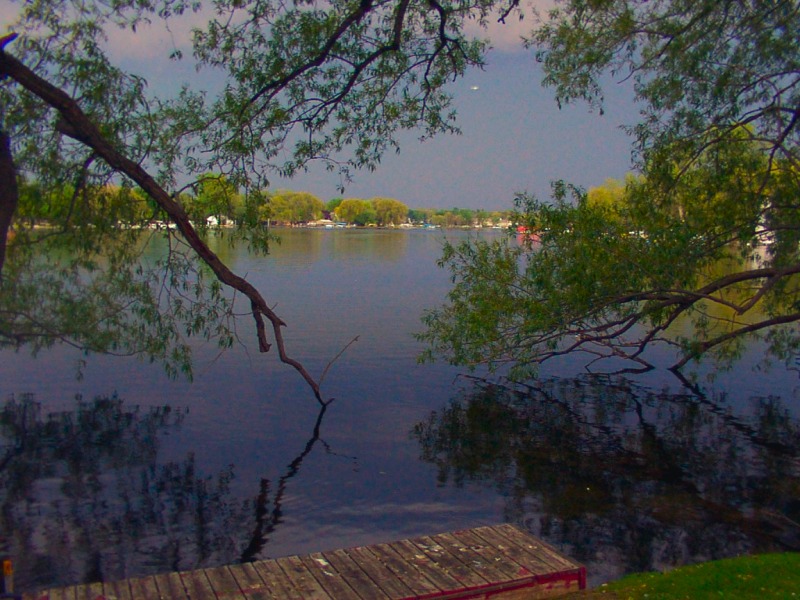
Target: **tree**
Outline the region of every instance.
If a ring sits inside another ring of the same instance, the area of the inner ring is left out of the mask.
[[[595,187],[588,190],[587,197],[587,202],[591,205],[601,207],[610,214],[618,214],[623,207],[626,200],[625,195],[625,182],[613,179],[607,179],[602,186]]]
[[[349,198],[343,200],[336,209],[336,214],[339,219],[345,222],[363,226],[376,222],[376,215],[374,207],[369,201],[355,198]]]
[[[325,210],[331,213],[335,213],[341,202],[345,199],[341,197],[337,197],[331,199],[325,203]]]
[[[389,198],[374,197],[371,201],[376,217],[376,223],[381,226],[394,225],[399,225],[406,222],[408,218],[408,206],[397,200]]]
[[[271,207],[272,219],[281,222],[293,224],[304,223],[321,218],[324,208],[324,204],[319,198],[308,192],[299,192],[288,190],[279,190],[271,195],[269,202]]]
[[[298,370],[322,403],[318,382],[286,352],[282,334],[284,324],[260,292],[221,261],[198,234],[187,215],[183,192],[211,171],[249,198],[254,190],[267,189],[271,173],[291,176],[313,161],[324,161],[347,181],[353,169],[376,168],[384,151],[398,149],[398,130],[420,128],[425,136],[456,131],[446,84],[481,62],[486,43],[463,32],[465,20],[485,23],[494,10],[501,20],[515,10],[515,1],[497,8],[492,1],[450,2],[333,3],[315,7],[258,1],[225,0],[209,3],[180,0],[93,2],[58,0],[20,4],[18,19],[0,42],[0,341],[4,346],[29,347],[34,351],[62,341],[88,351],[133,354],[164,362],[170,373],[192,371],[187,335],[199,335],[228,347],[235,336],[233,308],[223,286],[248,302],[261,352],[269,351],[267,320],[281,360]],[[172,98],[154,96],[141,75],[127,72],[111,61],[104,42],[113,32],[133,32],[155,21],[170,27],[177,21],[208,17],[207,23],[193,31],[191,52],[175,46],[170,58],[193,62],[200,72],[225,79],[217,97],[186,85]],[[140,241],[90,202],[93,192],[109,183],[142,191],[154,205],[153,219],[170,221],[171,253],[153,270],[138,264]],[[65,211],[50,236],[39,236],[18,219],[19,183],[23,178],[47,190],[68,190],[69,206],[86,209]],[[265,239],[259,227],[240,233],[258,241]],[[58,261],[39,258],[55,248],[62,251]]]
[[[631,82],[642,114],[639,123],[630,128],[638,177],[628,180],[620,201],[611,211],[575,187],[558,181],[550,203],[526,196],[519,197],[517,221],[541,233],[541,242],[509,240],[493,243],[477,241],[446,247],[442,264],[451,270],[455,285],[446,305],[425,315],[427,329],[420,337],[430,343],[429,358],[442,355],[454,363],[509,368],[516,377],[531,376],[542,362],[567,353],[584,352],[595,358],[623,358],[651,366],[647,349],[659,343],[673,349],[675,370],[708,353],[726,361],[734,359],[753,338],[765,340],[772,355],[787,361],[800,349],[800,285],[800,203],[800,39],[790,33],[800,27],[797,2],[697,1],[672,0],[653,2],[568,0],[561,3],[528,39],[545,71],[544,84],[554,88],[559,104],[582,99],[603,110],[602,78],[609,74]]]
[[[411,221],[418,224],[427,223],[434,211],[431,209],[409,209],[408,216]]]
[[[196,188],[195,196],[188,209],[190,216],[198,222],[204,224],[209,217],[214,217],[219,225],[226,219],[234,216],[234,208],[240,201],[240,195],[233,185],[229,184],[224,176],[216,176],[212,174],[208,174],[201,179]]]

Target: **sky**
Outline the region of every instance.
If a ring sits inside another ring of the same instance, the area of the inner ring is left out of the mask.
[[[325,201],[338,196],[365,198],[380,196],[396,198],[413,208],[476,208],[500,210],[511,208],[517,192],[531,192],[541,199],[548,197],[552,180],[563,179],[587,188],[602,184],[606,178],[621,178],[630,171],[630,140],[619,126],[632,123],[637,114],[629,87],[610,81],[606,91],[607,104],[603,115],[590,111],[585,103],[558,108],[551,90],[540,87],[542,72],[531,51],[523,49],[518,37],[531,25],[525,21],[489,30],[494,48],[488,55],[485,70],[473,69],[450,87],[462,135],[442,135],[420,144],[418,131],[401,135],[401,153],[386,155],[376,172],[358,171],[343,193],[339,193],[340,177],[319,166],[288,180],[274,179],[271,187],[310,191]],[[140,29],[136,36],[116,30],[109,33],[109,52],[126,68],[143,75],[154,90],[184,82],[203,86],[196,73],[159,59],[184,42],[193,23],[189,22],[181,28],[174,26],[168,31],[158,27]],[[0,31],[5,31],[15,12],[15,4],[9,0],[0,0]],[[541,5],[548,0],[531,0]]]

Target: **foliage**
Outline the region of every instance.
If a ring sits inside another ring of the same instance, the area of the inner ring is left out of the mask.
[[[236,188],[226,180],[225,176],[216,176],[212,174],[207,174],[197,183],[195,196],[188,203],[187,211],[197,224],[206,224],[208,217],[214,217],[219,224],[225,218],[232,218],[236,212],[236,207],[242,203],[242,199]]]
[[[355,198],[347,198],[342,200],[336,209],[337,218],[345,222],[363,226],[372,223],[376,223],[376,214],[373,205],[367,200]]]
[[[464,32],[466,20],[484,25],[493,13],[503,20],[517,4],[497,5],[494,0],[459,2],[336,2],[319,5],[243,0],[188,0],[89,2],[81,0],[36,0],[17,4],[19,17],[0,40],[0,286],[0,341],[3,345],[43,347],[57,340],[72,343],[88,351],[131,351],[155,361],[179,353],[179,371],[191,369],[183,336],[199,330],[229,340],[231,312],[212,280],[232,289],[248,304],[261,352],[269,350],[267,322],[281,359],[304,376],[321,402],[318,383],[284,349],[281,320],[260,292],[230,269],[207,246],[192,220],[210,215],[240,215],[241,234],[263,249],[265,236],[258,224],[271,214],[258,191],[267,189],[270,175],[290,176],[319,160],[348,182],[353,169],[375,169],[385,151],[398,149],[397,132],[417,128],[426,136],[456,131],[447,84],[481,61],[487,42]],[[129,36],[153,23],[172,33],[187,23],[195,24],[188,49],[178,41],[170,53],[172,60],[190,62],[200,74],[193,82],[221,82],[218,93],[186,85],[172,97],[155,96],[140,73],[129,73],[113,62],[107,50],[111,35]],[[192,267],[170,271],[174,258],[167,258],[160,277],[138,271],[139,247],[128,239],[128,227],[143,227],[153,220],[168,221],[169,248],[187,250],[178,260]],[[18,207],[18,183],[28,182],[54,203],[46,218],[64,251],[57,266],[32,253],[50,249],[29,231],[37,219]],[[111,184],[127,189],[133,209],[123,220],[113,211],[104,211],[96,192]],[[82,326],[89,327],[108,317],[103,337],[83,330],[73,314],[91,315]],[[48,315],[41,315],[34,302],[39,284],[48,286]],[[120,275],[128,289],[112,293]],[[166,296],[160,282],[170,282]],[[47,327],[27,328],[47,321]]]
[[[512,368],[514,376],[531,376],[537,365],[556,356],[581,350],[596,358],[624,358],[650,366],[649,346],[668,344],[674,369],[711,351],[726,361],[735,358],[751,338],[764,338],[774,356],[787,360],[795,356],[800,344],[796,323],[800,318],[797,278],[800,273],[800,205],[800,39],[788,33],[800,28],[800,12],[795,2],[683,1],[650,2],[566,0],[560,4],[529,40],[545,70],[544,84],[554,87],[559,103],[582,99],[602,110],[602,78],[607,72],[632,81],[641,110],[640,123],[630,128],[639,176],[629,178],[624,187],[589,194],[558,182],[551,203],[522,195],[517,219],[532,235],[490,244],[478,241],[446,249],[441,263],[451,271],[455,285],[445,306],[427,314],[422,338],[430,343],[429,359],[441,354],[454,363]]]
[[[376,197],[371,199],[371,203],[375,212],[376,219],[376,223],[381,226],[392,225],[399,225],[406,222],[408,218],[408,207],[403,203],[395,199],[389,198]]]
[[[336,197],[329,200],[325,205],[325,210],[334,213],[338,207],[345,198],[340,197]]]
[[[280,190],[271,194],[269,199],[270,219],[279,222],[294,224],[312,221],[321,218],[325,207],[322,201],[317,197],[307,192],[299,192]]]

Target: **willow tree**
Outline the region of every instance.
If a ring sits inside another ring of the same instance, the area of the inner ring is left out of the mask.
[[[796,1],[704,0],[567,0],[558,2],[549,19],[526,40],[545,70],[544,85],[554,89],[558,103],[584,101],[602,111],[604,86],[613,79],[632,85],[641,113],[630,131],[636,176],[631,178],[612,210],[565,182],[555,184],[553,198],[544,202],[528,196],[520,197],[518,220],[534,233],[522,239],[491,243],[473,242],[447,247],[441,264],[451,270],[454,283],[447,304],[425,316],[429,358],[442,355],[453,363],[508,368],[518,377],[531,376],[542,362],[569,353],[587,353],[591,359],[627,359],[651,366],[653,345],[665,345],[675,370],[708,353],[725,360],[735,359],[754,337],[766,341],[769,352],[782,359],[794,358],[800,345],[800,246],[800,37],[800,6]]]
[[[202,336],[226,346],[233,343],[233,310],[225,286],[247,299],[261,352],[276,344],[281,360],[299,371],[322,403],[319,382],[286,352],[282,334],[284,323],[257,289],[230,269],[210,250],[189,219],[182,200],[184,192],[211,172],[248,197],[266,187],[271,175],[290,176],[317,160],[348,178],[353,169],[375,169],[384,151],[397,149],[397,132],[417,127],[424,136],[456,131],[447,84],[481,61],[487,43],[464,33],[464,22],[506,17],[517,8],[514,0],[504,7],[491,0],[446,1],[426,0],[303,2],[287,3],[268,0],[114,0],[34,0],[17,4],[19,17],[0,42],[0,345],[38,350],[60,341],[88,351],[141,355],[164,363],[171,373],[192,371],[186,336]],[[170,33],[182,19],[207,23],[194,28],[189,50],[177,44],[170,58],[192,63],[203,75],[222,83],[219,94],[186,85],[170,96],[157,96],[146,86],[147,73],[130,73],[112,61],[107,50],[110,37],[132,33],[157,21]],[[160,263],[148,266],[139,261],[142,241],[135,227],[157,221],[167,222],[171,253]],[[36,214],[50,201],[18,190],[33,183],[52,197],[67,201],[46,232],[30,230],[17,214]],[[120,210],[107,211],[109,183],[127,191],[127,203],[114,203]],[[257,242],[260,234],[255,230],[242,233]]]

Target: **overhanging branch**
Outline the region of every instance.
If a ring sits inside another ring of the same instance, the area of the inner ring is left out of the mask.
[[[49,83],[19,61],[0,49],[0,77],[8,77],[57,111],[60,117],[57,127],[60,132],[80,142],[91,149],[110,166],[135,182],[161,207],[178,229],[197,256],[209,267],[220,282],[243,294],[250,300],[261,352],[269,351],[263,315],[270,321],[281,361],[293,367],[303,378],[311,388],[319,403],[324,404],[318,383],[302,365],[286,353],[282,330],[285,324],[269,306],[258,290],[249,282],[229,269],[198,235],[183,207],[139,164],[130,159],[107,140],[97,127],[81,109],[77,102],[62,90]]]

